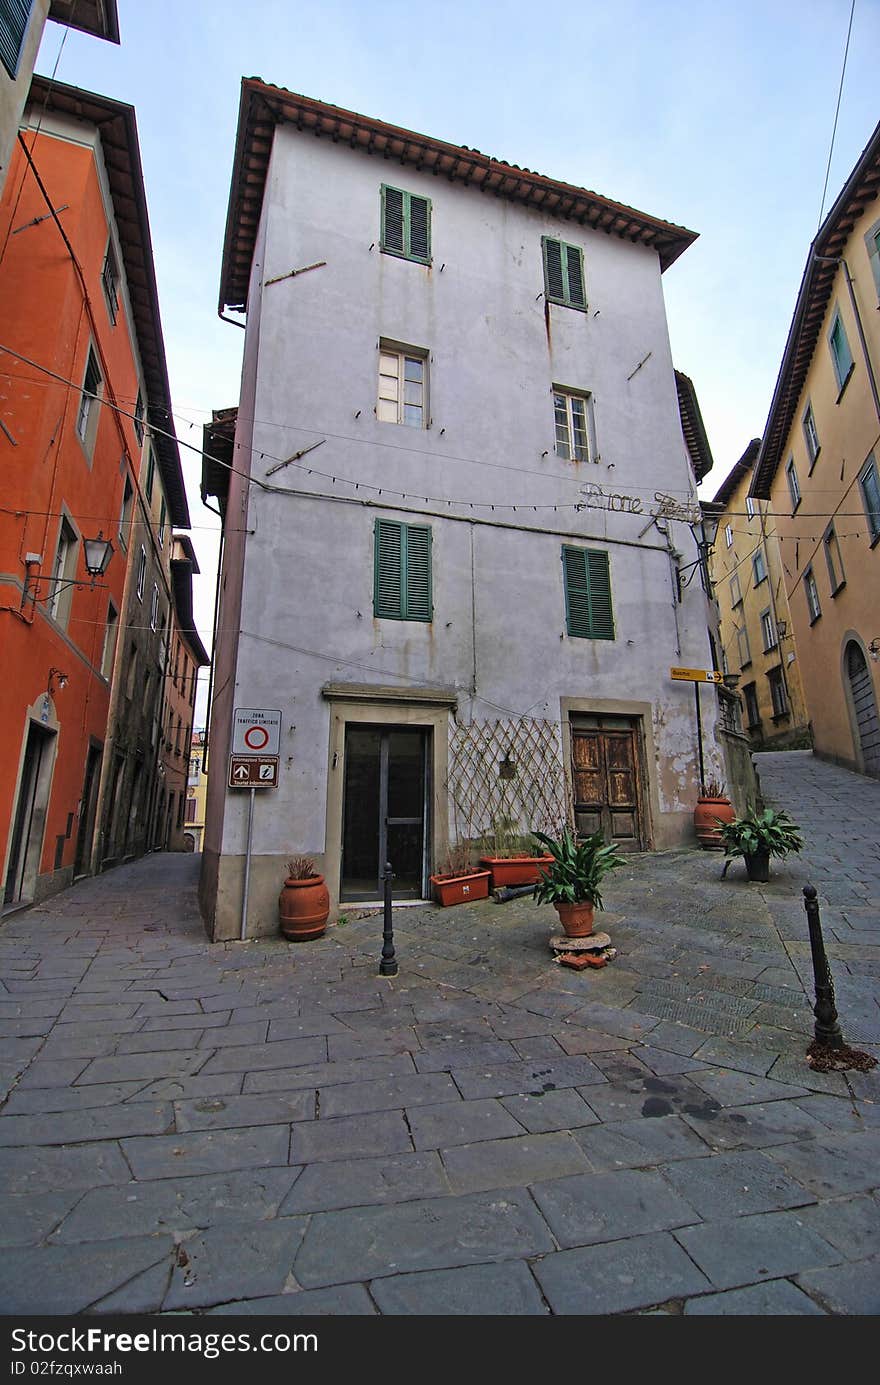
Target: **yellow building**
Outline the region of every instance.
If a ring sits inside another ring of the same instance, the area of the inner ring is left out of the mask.
[[[204,828],[208,778],[204,768],[206,735],[204,731],[194,731],[192,735],[187,782],[184,829],[186,848],[201,852]]]
[[[758,452],[750,490],[753,500],[768,500],[777,519],[783,573],[816,753],[865,773],[880,777],[880,721],[878,715],[880,628],[880,393],[877,386],[880,342],[880,124],[811,245],[762,443]]]
[[[720,616],[719,635],[724,673],[739,675],[744,727],[754,748],[788,748],[810,745],[808,721],[782,567],[775,517],[768,502],[747,495],[761,440],[752,440],[713,498],[722,507],[716,541],[710,557],[710,569]]]

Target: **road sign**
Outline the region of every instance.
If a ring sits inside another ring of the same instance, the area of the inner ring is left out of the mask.
[[[702,670],[674,667],[670,671],[670,676],[673,680],[684,681],[690,681],[698,683],[710,683],[717,684],[723,681],[723,673],[716,670]]]
[[[231,755],[229,761],[228,787],[233,788],[276,788],[278,783],[278,756]]]
[[[231,751],[232,755],[269,756],[277,756],[280,752],[281,710],[275,710],[244,708],[235,708],[234,715]]]

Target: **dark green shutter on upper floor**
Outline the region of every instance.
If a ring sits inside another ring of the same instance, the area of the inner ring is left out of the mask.
[[[431,526],[409,525],[394,521],[379,519],[375,523],[374,611],[375,617],[430,622],[432,618]]]
[[[383,251],[426,264],[430,264],[431,252],[430,235],[431,213],[431,200],[388,185],[381,185],[381,247]]]
[[[615,636],[611,600],[609,559],[607,552],[572,547],[565,545],[562,550],[566,606],[567,631],[571,637],[614,640]]]
[[[17,73],[33,0],[0,0],[0,59],[10,76],[14,78]]]
[[[587,307],[583,266],[583,252],[581,248],[546,236],[541,238],[545,276],[545,294],[550,301],[583,310]]]

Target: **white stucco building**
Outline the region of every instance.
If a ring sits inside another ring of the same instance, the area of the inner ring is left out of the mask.
[[[709,668],[706,599],[698,580],[679,591],[675,569],[697,558],[686,511],[696,505],[695,476],[712,462],[683,436],[660,275],[694,239],[693,233],[576,187],[252,80],[243,83],[222,276],[221,311],[247,313],[239,414],[209,431],[202,494],[218,495],[225,521],[202,890],[207,928],[217,939],[239,935],[249,794],[224,787],[234,708],[281,710],[279,788],[256,793],[246,934],[272,933],[286,860],[304,852],[325,872],[333,903],[379,898],[383,862],[393,862],[398,896],[421,897],[454,838],[483,839],[549,823],[568,807],[583,832],[599,827],[631,849],[660,849],[690,841],[698,776],[693,684],[670,680],[670,667]],[[720,772],[713,691],[705,690],[705,772]]]

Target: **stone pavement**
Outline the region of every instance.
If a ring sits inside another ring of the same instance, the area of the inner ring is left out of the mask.
[[[801,885],[817,885],[846,1040],[876,1052],[880,1043],[880,785],[795,752],[758,758],[764,792],[806,827],[806,854],[774,865],[769,886],[748,884],[740,862],[720,881],[721,857],[695,850],[634,858],[610,879],[603,919],[619,955],[604,971],[573,973],[552,964],[547,944],[557,916],[529,900],[395,910],[398,978],[378,978],[381,917],[350,917],[314,943],[207,944],[196,912],[197,857],[158,855],[85,882],[0,926],[0,1189],[0,1312],[21,1313],[512,1314],[860,1314],[880,1311],[879,1074],[814,1074],[803,1059],[812,1035],[809,952]]]

